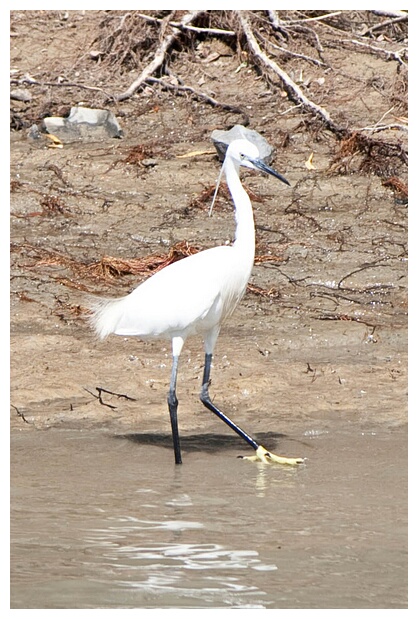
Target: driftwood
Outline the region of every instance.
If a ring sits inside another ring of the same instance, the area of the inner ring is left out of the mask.
[[[370,152],[372,150],[398,157],[405,163],[407,156],[406,147],[390,138],[379,141],[372,135],[386,131],[391,138],[395,131],[406,133],[407,123],[403,122],[407,107],[407,48],[405,44],[396,46],[397,40],[407,41],[405,23],[408,19],[407,11],[353,11],[359,18],[357,31],[350,20],[351,12],[347,10],[327,11],[276,11],[206,10],[184,11],[163,11],[109,11],[104,18],[99,33],[92,43],[93,49],[83,56],[92,58],[123,76],[123,68],[139,68],[138,75],[123,92],[115,92],[108,86],[104,88],[75,81],[36,79],[28,75],[12,75],[12,84],[39,87],[51,87],[81,89],[104,98],[106,103],[115,105],[134,96],[142,90],[153,88],[169,91],[177,96],[189,96],[218,109],[241,115],[240,124],[249,125],[249,117],[244,107],[235,102],[221,101],[212,93],[184,81],[179,74],[175,76],[170,66],[178,52],[190,49],[190,53],[196,55],[199,40],[218,38],[218,42],[229,50],[226,55],[237,55],[237,71],[252,63],[273,92],[282,90],[300,113],[317,120],[312,126],[322,127],[332,132],[341,143],[355,136],[357,147]],[[371,54],[397,63],[400,88],[393,92],[392,100],[396,102],[396,115],[390,122],[364,127],[350,126],[350,119],[342,121],[333,110],[328,109],[305,83],[284,67],[291,60],[294,73],[295,61],[300,62],[301,74],[307,63],[319,71],[329,74],[334,70],[326,56],[326,50],[333,47],[344,48],[363,54]],[[374,32],[396,34],[381,41],[376,39]],[[202,60],[202,64],[211,61],[211,56]],[[143,63],[144,50],[148,55]],[[304,53],[308,47],[313,53]],[[298,44],[302,40],[305,46]]]
[[[276,62],[272,60],[263,52],[258,44],[250,25],[245,11],[238,11],[241,25],[246,37],[251,51],[256,61],[260,62],[273,71],[280,79],[286,92],[291,100],[300,105],[315,115],[320,117],[324,124],[340,137],[346,134],[346,130],[339,126],[332,120],[330,115],[327,110],[311,101],[287,74],[286,72],[282,70]]]
[[[347,11],[324,12],[312,17],[299,17],[298,12],[294,12],[285,20],[280,18],[278,11],[270,10],[266,12],[276,39],[259,30],[256,11],[244,11],[233,10],[225,12],[227,19],[220,28],[218,23],[214,26],[210,23],[212,11],[193,11],[185,13],[180,20],[173,18],[177,12],[173,11],[163,19],[152,15],[135,12],[135,17],[160,28],[159,43],[150,62],[144,67],[138,76],[123,93],[111,96],[116,101],[122,101],[131,97],[141,89],[148,85],[157,85],[178,95],[189,95],[211,105],[243,116],[242,124],[248,124],[248,117],[242,108],[228,103],[219,101],[214,97],[183,82],[177,75],[174,80],[169,68],[171,51],[176,43],[181,43],[185,31],[191,35],[198,33],[237,41],[241,47],[248,50],[250,58],[259,68],[263,77],[271,84],[272,77],[278,80],[289,98],[300,110],[320,120],[322,125],[336,135],[339,140],[348,138],[354,130],[337,122],[326,108],[310,98],[306,93],[282,67],[277,60],[277,55],[288,56],[327,69],[327,64],[323,58],[324,48],[317,33],[311,27],[320,23],[326,28],[336,30],[334,20],[342,18]],[[400,66],[406,67],[407,50],[403,47],[396,51],[385,49],[364,37],[352,38],[342,37],[338,30],[339,37],[335,44],[348,45],[361,52],[380,55],[386,59],[398,62]],[[305,34],[312,41],[318,57],[310,56],[277,44],[277,38],[287,41],[293,31]],[[408,13],[401,11],[371,11],[370,13],[389,18],[375,25],[383,28],[408,19]],[[384,128],[405,131],[407,126],[400,123],[391,123]],[[127,12],[122,18],[117,31],[122,33],[122,26],[132,14]],[[365,132],[372,132],[383,131],[384,126],[371,128],[364,128]],[[210,21],[208,26],[194,25],[202,19]],[[373,32],[374,26],[366,31]],[[263,41],[264,49],[260,46]]]
[[[150,77],[159,69],[165,60],[167,52],[168,52],[181,32],[181,28],[174,28],[173,32],[165,37],[156,52],[152,61],[144,69],[135,81],[122,93],[115,98],[119,101],[122,101],[132,96],[146,81]],[[190,24],[201,14],[205,11],[192,11],[194,12],[187,13],[180,22],[180,26],[184,27]]]

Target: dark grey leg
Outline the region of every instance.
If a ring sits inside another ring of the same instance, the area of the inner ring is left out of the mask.
[[[202,386],[200,398],[205,407],[214,413],[242,438],[255,450],[259,449],[259,444],[250,436],[217,408],[210,399],[208,388],[209,388],[210,370],[211,368],[212,354],[205,353],[205,362]]]
[[[168,398],[167,398],[170,416],[171,425],[175,458],[175,464],[182,464],[180,441],[178,427],[177,415],[178,401],[176,395],[176,386],[179,356],[174,356],[173,359],[172,371],[170,384]]]

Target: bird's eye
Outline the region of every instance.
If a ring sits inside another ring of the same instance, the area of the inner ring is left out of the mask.
[[[245,156],[243,153],[240,153],[240,159],[243,160],[244,160]]]

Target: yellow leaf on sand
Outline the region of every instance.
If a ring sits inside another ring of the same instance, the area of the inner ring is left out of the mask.
[[[203,150],[194,151],[184,154],[175,156],[177,157],[175,158],[187,158],[201,155],[216,154],[214,151]]]
[[[308,170],[313,170],[317,168],[313,165],[313,161],[314,153],[312,152],[308,159],[305,163],[305,165]]]
[[[50,144],[49,142],[48,147],[53,148],[63,148],[63,143],[55,135],[51,134],[45,134],[45,137],[49,139],[50,140]]]

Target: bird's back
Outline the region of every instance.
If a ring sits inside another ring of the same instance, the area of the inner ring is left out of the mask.
[[[98,300],[92,307],[93,312],[92,321],[96,331],[101,338],[113,333],[128,336],[134,335],[144,338],[171,338],[177,335],[186,336],[196,333],[204,333],[209,331],[233,311],[244,293],[251,272],[252,262],[246,265],[236,253],[233,246],[220,246],[200,252],[172,264],[157,273],[140,285],[125,297],[113,300]]]

